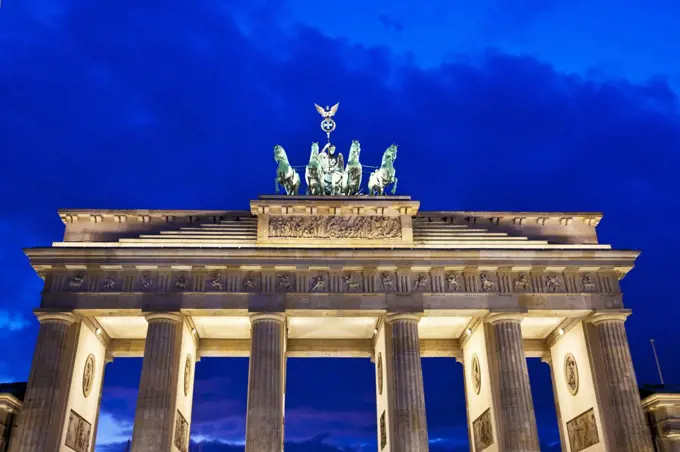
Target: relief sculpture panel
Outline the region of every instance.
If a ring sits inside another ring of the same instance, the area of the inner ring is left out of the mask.
[[[384,410],[380,418],[380,450],[384,449],[387,443],[387,436],[386,425],[385,416],[385,412]]]
[[[182,452],[187,452],[188,448],[189,440],[189,428],[188,423],[178,409],[176,418],[174,440],[174,444],[177,449]]]
[[[65,441],[65,445],[76,452],[90,452],[90,444],[91,424],[71,409],[69,416],[69,419]]]
[[[575,418],[567,422],[567,428],[571,452],[579,452],[599,442],[599,435],[597,425],[594,414],[594,410],[592,408]]]
[[[387,239],[402,239],[401,220],[397,217],[373,216],[334,216],[320,217],[298,216],[269,217],[268,234],[269,238],[310,238],[333,239],[366,239],[370,240]]]
[[[473,421],[474,450],[477,452],[481,451],[492,445],[494,441],[493,436],[493,431],[491,419],[490,409],[488,409]]]

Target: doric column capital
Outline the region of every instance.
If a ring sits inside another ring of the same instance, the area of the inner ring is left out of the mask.
[[[66,323],[68,326],[76,321],[76,317],[73,313],[69,312],[45,312],[35,311],[34,313],[41,324],[48,322],[57,322]]]
[[[608,310],[604,311],[597,311],[590,317],[586,321],[590,323],[596,324],[607,321],[614,321],[625,322],[626,318],[633,313],[629,310]]]
[[[385,321],[388,323],[392,323],[398,321],[410,321],[419,322],[422,317],[422,314],[416,313],[393,313],[385,315]]]
[[[158,312],[146,313],[145,318],[149,323],[153,321],[170,321],[176,323],[181,323],[181,315],[177,312],[173,312],[168,311],[164,312]]]
[[[286,319],[286,315],[284,313],[274,312],[259,312],[257,313],[250,314],[250,320],[251,324],[257,321],[262,320],[271,320],[279,322],[284,323]]]
[[[521,322],[523,315],[518,312],[491,312],[486,318],[485,320],[487,323],[494,324],[502,321]]]

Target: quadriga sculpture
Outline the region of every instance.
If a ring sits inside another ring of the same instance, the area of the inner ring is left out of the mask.
[[[376,195],[385,196],[385,189],[388,185],[393,183],[391,193],[395,195],[397,184],[396,171],[394,167],[394,162],[397,156],[397,146],[393,143],[384,153],[382,159],[381,166],[370,175],[368,185],[368,190],[370,195]]]
[[[274,158],[278,165],[277,174],[275,181],[275,189],[277,194],[279,191],[279,185],[283,187],[287,195],[297,195],[299,190],[300,178],[297,172],[290,165],[284,148],[277,144],[274,148]]]

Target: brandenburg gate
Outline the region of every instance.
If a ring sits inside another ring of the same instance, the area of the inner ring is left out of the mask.
[[[463,363],[466,408],[471,451],[532,452],[540,451],[526,358],[539,358],[549,364],[563,451],[650,452],[654,450],[642,409],[624,325],[630,311],[624,308],[619,282],[633,267],[638,253],[599,243],[596,228],[602,217],[597,213],[421,211],[419,202],[406,196],[384,196],[384,182],[394,178],[395,145],[386,151],[381,167],[369,179],[370,196],[357,196],[349,173],[358,167],[359,144],[355,141],[346,166],[329,145],[320,152],[313,146],[305,179],[310,190],[319,194],[297,195],[300,178],[288,165],[284,149],[276,146],[277,178],[289,194],[262,197],[250,203],[250,211],[60,210],[65,229],[63,240],[48,247],[25,250],[33,267],[45,281],[40,307],[34,311],[41,325],[24,402],[10,446],[11,452],[92,451],[94,443],[106,364],[113,359],[144,357],[132,439],[132,451],[188,452],[195,365],[203,357],[249,357],[246,439],[246,452],[279,452],[283,450],[287,357],[360,357],[375,362],[377,444],[379,452],[423,452],[429,450],[421,357],[449,357]],[[328,130],[332,115],[319,108]],[[329,159],[346,178],[335,178]]]

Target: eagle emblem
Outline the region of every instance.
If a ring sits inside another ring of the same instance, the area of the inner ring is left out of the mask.
[[[314,105],[316,109],[323,118],[328,119],[334,116],[338,109],[339,105],[339,103],[337,103],[331,107],[326,106],[326,108],[325,109],[317,104]]]

